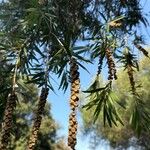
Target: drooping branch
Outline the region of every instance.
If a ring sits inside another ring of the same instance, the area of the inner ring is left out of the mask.
[[[115,79],[116,81],[117,78],[115,64],[113,59],[111,50],[108,48],[106,50],[106,55],[108,66],[109,71],[107,72],[109,73],[108,80],[112,80]]]
[[[41,90],[41,94],[39,98],[37,111],[36,112],[34,121],[32,129],[32,131],[28,144],[28,150],[34,150],[36,145],[36,143],[38,139],[38,134],[41,124],[42,120],[42,116],[44,112],[45,107],[47,98],[48,96],[49,88],[47,88],[48,86],[47,84],[48,80],[48,76],[49,72],[48,67],[48,61],[50,58],[47,50],[46,54],[47,58],[46,58],[44,63],[45,65],[45,85]]]
[[[39,100],[38,106],[34,122],[32,129],[32,133],[30,139],[29,138],[28,150],[32,150],[34,149],[38,138],[38,134],[42,119],[42,117],[45,106],[48,94],[49,89],[48,88],[46,89],[47,88],[42,88],[41,93]]]

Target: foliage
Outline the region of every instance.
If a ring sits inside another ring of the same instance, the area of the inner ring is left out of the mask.
[[[99,116],[101,111],[103,111],[103,117],[104,127],[106,124],[106,120],[111,128],[113,123],[114,124],[117,126],[117,121],[123,124],[123,123],[120,118],[116,109],[114,106],[115,103],[118,103],[119,105],[118,99],[115,93],[112,91],[111,86],[111,82],[106,85],[106,86],[102,88],[98,88],[97,86],[99,86],[98,79],[95,80],[95,81],[90,87],[87,91],[83,91],[86,93],[91,93],[86,97],[89,97],[89,103],[86,104],[82,107],[87,109],[86,110],[86,111],[92,108],[95,106],[94,116],[93,123],[94,121],[95,123]],[[92,91],[93,86],[97,87],[95,90],[95,87]]]
[[[140,66],[141,70],[135,74],[135,78],[138,82],[142,82],[142,87],[138,88],[138,92],[142,98],[143,99],[138,99],[141,104],[135,103],[133,102],[136,102],[132,99],[136,98],[129,92],[128,93],[125,91],[129,91],[129,82],[128,80],[124,80],[126,75],[122,70],[118,73],[119,75],[119,79],[115,82],[113,86],[119,98],[119,104],[120,104],[126,108],[127,109],[117,109],[124,124],[123,126],[120,124],[111,128],[107,125],[108,126],[103,127],[102,122],[103,124],[102,118],[102,114],[97,120],[96,125],[93,125],[93,121],[89,119],[93,116],[91,116],[91,111],[94,112],[94,108],[89,112],[85,110],[82,111],[82,114],[84,126],[84,130],[87,132],[91,132],[92,129],[94,129],[96,134],[96,136],[101,136],[104,138],[109,140],[111,145],[115,147],[120,147],[118,146],[127,147],[129,146],[129,140],[134,137],[138,138],[137,139],[137,143],[136,144],[141,146],[145,148],[145,149],[149,149],[149,138],[150,132],[145,129],[150,127],[148,122],[145,122],[145,118],[148,121],[148,118],[150,114],[149,102],[150,104],[149,98],[150,94],[149,89],[148,91],[150,85],[149,78],[150,74],[149,65],[149,59],[143,59],[140,63],[139,68]],[[140,136],[133,130],[133,126],[132,125],[130,121],[132,118],[130,117],[134,115],[137,115],[133,117],[141,117],[139,118],[134,118],[136,122],[132,123],[135,125],[134,128],[139,125],[140,125],[143,130],[141,132],[140,130],[141,134]],[[134,112],[135,108],[137,112]],[[146,110],[146,115],[145,113]],[[94,126],[95,128],[92,127]]]
[[[4,60],[5,64],[11,64],[12,68],[10,70],[10,78],[15,78],[15,82],[11,83],[11,87],[14,91],[15,84],[21,79],[26,79],[26,83],[31,83],[35,84],[39,87],[47,86],[54,92],[54,86],[51,81],[51,75],[55,75],[60,79],[59,88],[66,91],[70,81],[70,72],[68,68],[70,62],[72,58],[76,58],[78,65],[88,71],[83,63],[93,63],[98,58],[99,60],[98,75],[100,74],[103,67],[103,62],[107,62],[108,65],[109,83],[99,90],[94,88],[92,92],[95,98],[95,91],[98,98],[94,99],[92,103],[87,104],[85,107],[89,108],[96,107],[95,116],[95,122],[97,119],[101,112],[99,106],[103,111],[104,125],[107,121],[110,126],[113,124],[117,125],[118,120],[121,124],[122,123],[115,104],[119,102],[114,94],[113,83],[117,78],[115,61],[123,64],[128,73],[128,76],[130,80],[132,94],[134,98],[134,110],[131,118],[131,122],[134,129],[140,134],[142,124],[146,125],[149,123],[149,116],[145,117],[147,113],[146,105],[142,103],[138,93],[134,77],[134,70],[138,68],[138,63],[131,47],[134,45],[138,50],[143,52],[148,57],[148,52],[140,45],[144,43],[141,34],[136,27],[142,23],[145,27],[149,25],[142,10],[140,0],[107,0],[93,0],[83,1],[76,0],[72,1],[62,0],[31,0],[23,1],[10,0],[5,2],[0,3],[1,12],[0,13],[0,24],[1,28],[0,35],[0,49],[4,54]],[[141,114],[141,107],[142,107],[144,119],[136,114]],[[148,125],[145,129],[149,130]],[[79,43],[83,43],[82,47]]]
[[[60,86],[64,91],[67,88],[69,79],[67,62],[68,63],[71,56],[76,57],[80,66],[81,67],[86,68],[80,62],[90,63],[91,61],[87,59],[82,54],[86,52],[91,52],[91,57],[95,57],[99,56],[99,51],[104,57],[105,53],[105,48],[110,46],[115,54],[123,45],[125,35],[128,34],[132,36],[137,36],[134,26],[141,22],[147,25],[146,20],[140,10],[140,2],[136,0],[132,2],[112,1],[107,2],[94,0],[88,1],[80,1],[76,0],[72,2],[66,2],[65,0],[57,1],[48,1],[44,4],[34,0],[23,3],[22,1],[17,2],[12,0],[1,4],[2,11],[1,16],[2,35],[1,36],[1,46],[9,58],[18,60],[18,70],[22,76],[25,74],[31,75],[32,80],[28,82],[33,82],[41,86],[43,86],[45,82],[44,73],[44,65],[43,63],[48,52],[49,54],[49,70],[57,74],[59,78],[61,78]],[[86,44],[82,47],[76,45],[77,41],[88,41],[93,44]],[[117,21],[121,22],[121,26],[117,28],[113,26]],[[135,16],[129,16],[134,9]],[[51,83],[49,82],[48,86],[53,90]],[[47,50],[47,54],[43,52]],[[117,6],[120,9],[116,9]],[[130,29],[133,27],[133,31]],[[128,32],[131,30],[132,33]],[[98,50],[101,49],[101,52]]]
[[[26,149],[32,126],[36,109],[37,109],[38,89],[35,84],[26,84],[26,79],[24,77],[24,80],[20,79],[17,80],[17,83],[15,87],[15,90],[17,94],[18,99],[16,108],[15,112],[13,116],[13,128],[11,134],[11,140],[8,147],[11,150],[19,150]],[[50,112],[50,105],[48,102],[44,111],[43,120],[43,121],[40,129],[38,142],[36,146],[36,149],[41,149],[45,150],[50,149],[54,149],[58,150],[59,149],[63,150],[64,149],[66,150],[67,148],[65,144],[63,139],[57,137],[57,131],[59,128],[58,124],[54,121]],[[12,86],[11,88],[12,68],[13,68],[12,64],[9,64],[4,61],[5,57],[1,57],[0,62],[1,64],[1,69],[0,67],[1,74],[0,79],[1,83],[0,85],[1,89],[0,96],[0,108],[1,112],[0,119],[0,124],[2,124],[4,110],[8,93],[10,93]],[[6,56],[2,53],[1,52],[2,56]],[[0,131],[2,129],[1,125],[0,127]]]

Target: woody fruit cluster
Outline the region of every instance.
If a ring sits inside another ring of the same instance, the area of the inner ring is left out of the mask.
[[[80,82],[79,77],[78,66],[76,61],[75,58],[72,58],[70,62],[70,72],[71,88],[71,92],[70,103],[71,113],[69,117],[69,127],[68,142],[68,146],[74,150],[76,143],[77,127],[76,110],[78,106],[79,98],[79,94]]]
[[[112,54],[111,50],[108,48],[106,50],[106,55],[108,66],[109,71],[107,72],[109,73],[108,80],[112,80],[115,79],[116,81],[117,78],[115,65]]]
[[[0,149],[3,150],[7,149],[7,147],[10,137],[10,133],[12,128],[13,122],[13,113],[16,106],[16,101],[17,97],[15,93],[14,92],[10,94],[9,93],[7,101],[6,106],[4,117],[4,121],[3,125],[2,130],[1,142]]]
[[[35,118],[34,124],[32,128],[32,134],[29,140],[28,150],[33,150],[35,146],[37,140],[38,134],[40,127],[42,119],[42,117],[44,109],[46,102],[46,101],[48,94],[49,89],[48,88],[46,89],[47,88],[42,88],[41,93],[39,100],[38,107]]]

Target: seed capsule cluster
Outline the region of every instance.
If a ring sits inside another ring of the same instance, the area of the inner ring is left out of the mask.
[[[108,66],[109,72],[108,70],[109,77],[108,75],[108,80],[112,80],[115,79],[116,81],[117,78],[115,65],[112,54],[111,50],[107,48],[106,51],[106,55]]]
[[[103,57],[100,56],[99,58],[98,67],[97,75],[99,75],[101,73],[103,62]]]
[[[135,87],[135,83],[133,73],[133,68],[129,65],[128,64],[127,69],[129,71],[127,71],[129,78],[132,91],[132,92],[134,95],[136,91]]]
[[[34,124],[32,130],[32,134],[29,140],[28,150],[33,150],[35,146],[38,136],[38,134],[40,127],[42,119],[42,116],[46,102],[46,101],[48,94],[49,89],[48,88],[46,89],[47,88],[42,88],[41,93],[39,100],[38,107],[36,114],[35,121],[34,119]]]
[[[148,53],[149,55],[148,51],[145,50],[141,45],[134,43],[135,47],[140,51],[147,57],[149,57],[149,56]]]
[[[17,97],[15,93],[13,93],[9,95],[8,98],[6,105],[6,107],[4,117],[4,121],[2,131],[1,142],[0,149],[3,150],[7,149],[7,146],[10,138],[10,134],[13,122],[12,123],[13,117],[13,112],[16,106],[16,101]]]
[[[71,91],[70,106],[72,111],[76,111],[74,110],[78,107],[79,95],[80,82],[79,77],[78,66],[75,59],[73,58],[70,63],[70,71],[71,85]]]
[[[70,62],[70,72],[71,86],[71,90],[70,107],[72,112],[71,113],[69,117],[69,129],[68,142],[68,146],[73,150],[75,149],[76,141],[77,127],[76,112],[77,106],[78,108],[79,94],[80,82],[79,77],[78,66],[76,61],[73,57]]]
[[[69,146],[74,150],[75,144],[76,146],[76,142],[77,128],[77,123],[76,116],[75,112],[72,112],[69,117],[69,131],[68,142],[68,146]]]

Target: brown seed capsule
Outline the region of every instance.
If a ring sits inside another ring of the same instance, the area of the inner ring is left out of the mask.
[[[79,85],[80,84],[80,80],[78,79],[74,81],[75,85]]]
[[[76,86],[77,85],[73,82],[71,86],[71,88],[75,88]]]
[[[76,94],[74,95],[72,95],[71,98],[72,100],[76,100],[77,96],[76,98]]]
[[[74,101],[70,101],[70,106],[73,111],[76,109],[75,102]]]
[[[71,72],[74,72],[79,69],[78,65],[75,64],[73,65],[72,66],[70,69]]]
[[[103,58],[100,54],[99,59],[98,66],[97,75],[100,75],[102,68],[103,62]]]
[[[71,89],[72,92],[79,93],[79,86],[76,87]]]
[[[76,116],[75,112],[72,112],[69,117],[69,126],[68,141],[68,146],[70,146],[73,150],[76,144],[76,140],[77,128],[77,123]]]
[[[74,126],[75,123],[73,121],[69,121],[69,123],[71,127]]]
[[[69,129],[72,134],[75,134],[77,130],[76,128],[72,126],[73,127],[69,127],[71,128]]]

